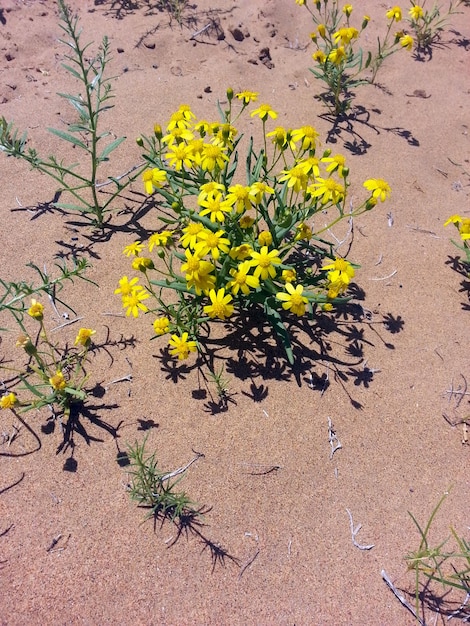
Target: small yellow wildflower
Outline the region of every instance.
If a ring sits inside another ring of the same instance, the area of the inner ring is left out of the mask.
[[[77,335],[75,340],[74,345],[78,345],[79,344],[86,347],[91,343],[91,338],[97,331],[91,329],[85,328],[80,328]]]
[[[297,165],[303,169],[305,173],[309,176],[313,175],[313,177],[317,177],[320,175],[319,164],[320,162],[318,158],[312,155],[304,159],[300,159],[302,160],[297,161]]]
[[[322,38],[325,38],[326,30],[326,29],[325,25],[321,23],[321,24],[318,25],[317,30],[319,34]]]
[[[145,246],[140,241],[136,241],[126,246],[123,250],[123,254],[127,256],[127,257],[134,256],[138,256]]]
[[[240,289],[244,295],[250,294],[250,289],[255,289],[259,287],[260,283],[258,278],[248,273],[251,268],[249,261],[241,262],[236,269],[234,268],[230,270],[230,275],[232,276],[232,280],[227,283],[227,289],[231,289],[233,295],[237,295]]]
[[[209,214],[210,221],[213,222],[217,221],[221,223],[225,221],[225,213],[229,213],[232,209],[231,205],[225,200],[223,198],[222,194],[218,193],[217,195],[210,195],[204,200],[198,202],[203,209],[200,213],[201,217]]]
[[[293,188],[294,191],[298,193],[302,189],[306,189],[308,182],[308,178],[304,168],[300,164],[299,163],[290,169],[284,170],[280,173],[283,175],[279,178],[279,182],[287,181],[288,188]]]
[[[342,10],[344,14],[348,17],[350,16],[353,10],[353,8],[351,4],[347,4],[343,6]]]
[[[259,232],[258,238],[258,242],[260,246],[268,246],[268,247],[272,244],[273,240],[273,238],[271,232],[267,230],[266,230]]]
[[[145,312],[149,309],[141,301],[147,299],[150,295],[145,289],[141,288],[139,291],[135,289],[128,294],[122,296],[122,302],[123,308],[127,308],[126,316],[130,316],[132,314],[135,318],[138,317],[139,310]]]
[[[273,195],[274,193],[274,189],[270,187],[265,183],[260,181],[256,181],[250,186],[250,190],[249,194],[251,199],[253,203],[257,205],[261,204],[264,194],[268,194]]]
[[[462,241],[470,240],[470,218],[464,218],[459,215],[453,215],[444,223],[444,227],[451,223],[455,224],[459,231]]]
[[[328,297],[332,298],[337,297],[337,295],[344,292],[348,287],[352,278],[354,277],[355,273],[354,269],[347,259],[340,258],[336,258],[334,262],[326,265],[322,267],[322,270],[328,270],[327,277],[330,283],[329,288]]]
[[[332,178],[325,179],[320,177],[318,177],[316,182],[309,186],[308,190],[314,198],[316,197],[321,198],[321,203],[325,204],[330,201],[335,204],[336,204],[342,201],[344,197],[345,191],[344,187]]]
[[[119,280],[119,287],[113,292],[116,294],[121,294],[123,297],[130,294],[133,290],[140,290],[144,288],[137,284],[139,280],[138,276],[133,278],[129,281],[127,276],[123,276],[123,278]]]
[[[312,58],[320,64],[321,64],[325,63],[326,59],[326,57],[325,53],[321,50],[318,50],[312,54]]]
[[[276,274],[275,265],[278,265],[282,262],[278,255],[279,251],[276,249],[269,251],[267,246],[263,246],[259,252],[253,250],[250,255],[253,259],[249,262],[251,267],[255,267],[254,276],[261,278],[261,280],[265,280],[268,278],[274,278]]]
[[[402,13],[401,8],[397,6],[393,6],[391,9],[386,12],[386,17],[391,20],[393,20],[397,22],[401,21],[402,17]]]
[[[328,55],[328,60],[329,60],[336,65],[340,65],[342,61],[346,59],[346,55],[345,50],[343,46],[338,46],[340,47],[335,48],[334,47]]]
[[[155,189],[161,188],[166,180],[166,172],[157,168],[153,168],[152,170],[148,170],[143,173],[142,177],[144,184],[146,194],[152,194]]]
[[[66,381],[64,377],[63,373],[61,370],[57,370],[55,375],[50,378],[49,377],[49,382],[53,389],[57,391],[59,391],[63,390],[66,386]]]
[[[28,310],[28,314],[35,319],[39,320],[40,321],[43,319],[44,307],[43,305],[34,299],[31,299],[31,305],[29,309]]]
[[[201,165],[202,169],[212,172],[222,169],[224,165],[228,160],[228,156],[223,153],[222,149],[219,145],[209,144],[205,144],[202,152],[201,159]]]
[[[409,14],[412,19],[412,20],[417,21],[421,18],[423,17],[424,13],[423,9],[421,6],[417,5],[413,5],[409,10]]]
[[[358,37],[359,33],[357,29],[353,27],[343,27],[333,34],[333,39],[336,46],[340,41],[344,45],[348,45],[352,39],[356,39]]]
[[[236,184],[228,188],[228,193],[226,197],[227,203],[234,207],[237,213],[241,213],[245,210],[251,209],[251,204],[249,195],[250,191],[250,187],[241,185],[242,184]]]
[[[291,268],[293,269],[285,269],[282,271],[281,278],[285,283],[290,283],[295,282],[296,278],[296,273],[295,269]]]
[[[144,273],[149,269],[154,269],[154,264],[152,259],[145,257],[136,257],[132,262],[132,268],[136,271],[140,271]]]
[[[176,145],[182,144],[183,142],[188,143],[192,141],[194,137],[193,133],[187,128],[175,127],[166,135],[162,139],[162,143],[166,144],[169,147]]]
[[[317,138],[319,134],[314,127],[308,125],[292,131],[292,140],[296,143],[300,141],[301,143],[301,147],[304,151],[309,150],[315,150]]]
[[[346,165],[346,160],[344,156],[340,154],[338,154],[331,157],[325,157],[320,160],[326,163],[331,163],[327,166],[326,171],[330,173],[337,171],[340,176],[343,176],[343,170]]]
[[[211,318],[216,318],[224,320],[234,313],[234,306],[230,304],[233,298],[230,294],[225,294],[225,288],[221,288],[216,292],[214,288],[209,291],[209,297],[212,303],[203,307],[204,312]]]
[[[244,214],[240,219],[238,223],[239,223],[240,228],[245,229],[251,228],[251,227],[254,223],[254,218],[247,214]]]
[[[204,230],[202,223],[198,222],[191,222],[182,230],[183,234],[180,238],[180,242],[184,248],[190,247],[193,251],[198,241],[199,234]]]
[[[197,352],[197,345],[196,341],[188,341],[188,333],[184,332],[181,336],[175,335],[177,334],[172,335],[168,345],[172,348],[169,351],[172,356],[178,356],[178,359],[181,360],[188,358],[190,352]]]
[[[214,181],[210,181],[210,182],[202,184],[199,189],[198,200],[199,205],[201,201],[206,199],[210,196],[216,195],[219,193],[225,193],[225,188],[223,184]]]
[[[166,317],[160,317],[162,318],[157,318],[153,323],[153,328],[156,334],[156,335],[160,336],[169,332],[170,330],[169,319]]]
[[[303,291],[303,287],[301,284],[294,287],[292,283],[287,282],[285,286],[287,293],[283,292],[278,292],[275,297],[283,302],[282,306],[285,310],[289,310],[297,316],[301,316],[305,314],[306,306],[308,299],[304,296],[302,296]]]
[[[249,244],[246,243],[239,246],[234,247],[229,251],[229,255],[231,259],[238,260],[243,260],[249,257],[253,250]]]
[[[261,104],[259,108],[251,112],[251,117],[258,116],[264,123],[269,116],[273,119],[276,119],[278,115],[271,107],[270,105],[266,104]]]
[[[236,96],[238,99],[242,100],[244,105],[246,105],[257,100],[259,93],[250,91],[242,91],[244,92],[237,93]]]
[[[0,400],[0,408],[3,409],[12,409],[18,402],[16,395],[12,392],[9,392],[11,393],[2,396]]]
[[[304,240],[309,240],[312,236],[312,230],[306,223],[302,222],[298,224],[297,228],[297,232],[295,236],[295,241]]]
[[[404,35],[399,39],[400,45],[408,50],[412,50],[413,44],[413,38],[409,35]]]
[[[221,251],[225,254],[229,252],[230,240],[222,235],[225,234],[223,230],[218,230],[217,232],[213,232],[207,229],[203,229],[199,234],[198,239],[198,243],[196,244],[195,251],[201,258],[210,252],[214,260],[219,259]]]
[[[380,199],[383,203],[391,193],[391,189],[388,183],[382,179],[369,179],[364,182],[363,185],[366,189],[372,192],[372,197],[377,200]]]
[[[193,152],[191,147],[183,144],[171,146],[172,152],[168,152],[165,156],[171,166],[175,168],[176,171],[180,171],[184,166],[190,169],[195,159]]]
[[[168,230],[165,230],[160,232],[152,234],[149,238],[148,243],[148,248],[150,252],[152,251],[154,246],[166,246],[171,239],[173,232]]]

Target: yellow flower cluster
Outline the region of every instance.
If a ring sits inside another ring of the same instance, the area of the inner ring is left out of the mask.
[[[470,218],[465,218],[458,215],[453,215],[443,224],[446,226],[452,223],[456,226],[459,232],[460,236],[463,241],[470,241]]]

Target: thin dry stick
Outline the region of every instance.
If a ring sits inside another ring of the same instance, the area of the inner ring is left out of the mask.
[[[425,621],[418,616],[412,606],[408,603],[403,595],[397,590],[384,570],[382,570],[381,573],[382,578],[395,596],[405,608],[412,613],[412,614],[421,626],[426,626]]]
[[[69,320],[63,323],[62,324],[51,329],[51,332],[54,332],[62,328],[75,323],[85,318],[82,317],[78,317],[72,320]]]
[[[350,520],[350,526],[353,545],[359,549],[364,551],[371,550],[376,544],[363,545],[358,543],[355,538],[358,533],[363,526],[359,523],[355,529],[354,526],[352,515],[348,508],[346,510]]]
[[[193,450],[193,451],[196,455],[191,461],[184,466],[162,476],[160,480],[163,481],[167,480],[185,472],[191,465],[201,458],[205,456],[203,453],[197,452]]]
[[[331,449],[330,456],[330,460],[332,459],[334,454],[337,450],[342,449],[342,445],[335,432],[333,428],[332,422],[330,417],[328,417],[328,438],[330,445]]]
[[[394,276],[398,271],[396,268],[393,272],[386,276],[382,277],[373,277],[368,280],[371,280],[378,281],[385,280]]]

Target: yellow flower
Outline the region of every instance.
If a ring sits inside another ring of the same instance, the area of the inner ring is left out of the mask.
[[[35,299],[31,299],[31,305],[29,309],[28,310],[28,314],[35,319],[39,320],[40,321],[43,319],[44,307],[41,303],[37,302]]]
[[[253,251],[250,245],[245,243],[231,249],[229,253],[230,258],[237,260],[243,260],[249,257]]]
[[[274,278],[276,274],[276,270],[274,266],[281,263],[281,259],[278,257],[279,251],[275,249],[269,252],[267,246],[263,246],[259,252],[252,251],[250,255],[253,259],[249,262],[251,267],[255,267],[254,276],[258,277],[265,281],[269,277]]]
[[[150,295],[145,289],[141,288],[140,290],[136,289],[132,290],[129,294],[123,295],[122,302],[123,308],[127,308],[126,316],[130,316],[131,314],[135,317],[138,317],[139,310],[145,312],[149,309],[141,301],[147,299]]]
[[[257,100],[259,93],[250,91],[242,91],[244,92],[237,93],[236,96],[238,99],[243,100],[243,104],[246,105]]]
[[[251,112],[251,117],[258,115],[263,122],[267,120],[268,116],[272,118],[272,119],[276,119],[278,115],[271,107],[270,105],[266,104],[262,104],[259,108]]]
[[[198,197],[198,204],[201,200],[205,200],[210,196],[218,195],[216,194],[225,192],[225,188],[223,184],[218,183],[214,181],[210,181],[210,182],[202,184],[199,189],[200,189]]]
[[[260,246],[270,246],[272,243],[273,239],[272,235],[270,231],[264,230],[266,231],[261,231],[258,236],[258,242]]]
[[[300,141],[301,142],[301,146],[304,151],[309,150],[314,150],[316,146],[316,141],[319,134],[314,127],[308,125],[292,131],[292,140],[296,143]]]
[[[335,44],[338,44],[340,41],[344,46],[350,43],[352,39],[358,38],[359,33],[357,29],[353,27],[343,27],[333,34],[333,39]]]
[[[175,168],[176,171],[179,171],[185,166],[190,169],[195,159],[191,146],[180,144],[178,145],[172,146],[172,152],[168,152],[165,156],[171,166]]]
[[[240,219],[238,223],[239,223],[240,228],[245,229],[247,229],[251,227],[254,223],[254,218],[247,214],[244,214]]]
[[[179,108],[176,112],[171,115],[169,124],[167,128],[170,130],[176,127],[182,128],[186,128],[190,125],[191,119],[195,117],[191,110],[190,106],[183,104]]]
[[[49,382],[53,389],[57,391],[63,390],[66,386],[66,382],[62,372],[61,370],[57,370],[55,375],[50,378],[49,377]]]
[[[152,251],[154,246],[166,246],[173,235],[173,231],[165,230],[158,233],[155,233],[150,236],[148,242],[148,248],[150,252]]]
[[[210,195],[204,200],[199,202],[200,206],[205,208],[200,213],[201,217],[209,214],[210,222],[224,222],[225,218],[224,213],[229,213],[233,207],[225,200],[223,200],[223,197],[220,193],[216,195]]]
[[[344,187],[332,178],[324,179],[318,176],[317,182],[308,187],[308,190],[314,198],[316,197],[321,198],[321,203],[325,204],[330,201],[336,204],[343,200],[345,191]]]
[[[314,156],[309,156],[308,158],[297,161],[297,165],[302,168],[307,175],[311,174],[315,177],[318,177],[320,175],[319,164],[319,159]]]
[[[199,272],[192,275],[186,275],[187,283],[187,289],[189,290],[193,288],[199,297],[203,292],[206,296],[215,286],[215,276],[210,273],[214,268],[212,264],[206,261],[201,261],[201,267]]]
[[[337,171],[340,176],[344,175],[343,174],[343,170],[346,165],[346,160],[344,156],[340,154],[338,154],[331,157],[325,157],[320,160],[323,162],[330,163],[326,169],[327,172],[331,173]]]
[[[12,392],[10,393],[2,396],[0,400],[0,408],[3,409],[12,409],[18,402],[16,395]]]
[[[177,334],[172,335],[168,345],[172,347],[169,351],[172,356],[178,356],[178,359],[181,360],[188,358],[190,352],[197,352],[197,345],[196,341],[188,341],[188,333],[184,332],[181,336],[175,335]]]
[[[386,12],[386,17],[391,20],[393,20],[397,22],[401,21],[402,17],[402,13],[401,8],[397,6],[393,6],[391,9]]]
[[[351,279],[354,277],[355,273],[354,269],[350,263],[346,259],[340,258],[336,258],[334,262],[326,265],[321,268],[323,270],[328,270],[327,277],[330,282],[328,297],[332,298],[337,297],[338,294],[343,293],[348,287]],[[336,295],[330,295],[334,292]]]
[[[408,50],[411,50],[413,45],[413,38],[409,35],[405,35],[400,38],[400,45]]]
[[[312,236],[312,231],[310,227],[306,224],[303,222],[298,224],[297,228],[297,232],[295,236],[295,241],[304,240],[309,240]]]
[[[221,288],[216,292],[214,288],[209,291],[209,297],[212,303],[203,307],[204,312],[211,318],[225,319],[234,313],[234,305],[229,304],[232,300],[232,296],[229,294],[225,294],[225,288]]]
[[[214,260],[218,260],[220,256],[220,252],[228,253],[230,244],[230,240],[222,236],[225,234],[223,230],[219,230],[215,233],[207,229],[200,232],[198,238],[199,240],[195,247],[195,251],[201,258],[210,252]]]
[[[287,181],[288,188],[293,188],[294,191],[298,193],[301,189],[305,189],[307,187],[308,179],[304,168],[299,164],[288,170],[282,170],[281,174],[284,174],[279,178],[279,182]]]
[[[287,293],[282,292],[276,293],[276,298],[283,302],[282,306],[285,310],[289,310],[293,313],[298,316],[304,315],[308,301],[306,297],[302,296],[303,290],[303,285],[298,285],[295,287],[288,281],[285,286]]]
[[[241,213],[245,210],[251,208],[250,196],[249,198],[250,187],[241,185],[242,184],[236,184],[228,188],[228,193],[226,197],[226,201],[230,206],[234,206],[237,213]]]
[[[167,317],[160,317],[162,318],[157,318],[153,323],[153,327],[156,334],[156,335],[160,336],[169,332],[170,330],[169,321]]]
[[[325,38],[326,30],[326,28],[324,24],[319,24],[317,28],[318,32],[322,38]]]
[[[222,149],[220,146],[212,144],[205,144],[202,152],[201,159],[201,168],[207,171],[213,172],[217,169],[222,169],[225,163],[228,159],[227,155],[223,153]]]
[[[328,55],[328,59],[336,65],[339,65],[346,58],[346,54],[343,46],[338,46],[340,47],[335,48],[334,47]]]
[[[288,131],[283,127],[278,126],[272,131],[266,134],[267,137],[272,137],[272,141],[279,149],[283,150],[289,147],[293,150],[296,148],[295,143],[292,139],[292,135],[291,131]]]
[[[458,215],[453,215],[444,223],[444,227],[451,223],[454,223],[458,229],[461,237],[463,241],[470,240],[470,218],[464,218]]]
[[[413,5],[409,10],[409,14],[412,19],[412,20],[417,21],[421,18],[423,17],[424,13],[423,9],[421,6],[417,5]]]
[[[295,269],[286,269],[282,271],[282,273],[281,277],[284,282],[287,283],[295,282],[296,278],[296,273]]]
[[[199,222],[191,222],[182,230],[183,234],[180,238],[180,242],[184,248],[190,247],[190,248],[194,249],[197,243],[199,235],[204,229],[203,225]]]
[[[131,244],[127,245],[123,250],[123,254],[127,256],[127,257],[134,256],[138,256],[145,246],[140,241],[136,241]]]
[[[195,138],[193,134],[189,129],[185,128],[178,127],[174,127],[169,133],[162,138],[162,143],[167,144],[169,148],[171,146],[183,144],[183,142],[188,143]]]
[[[342,9],[343,13],[345,13],[346,17],[349,17],[351,14],[353,10],[353,8],[351,4],[345,4]]]
[[[391,189],[387,182],[382,179],[369,179],[364,182],[363,185],[366,189],[372,192],[372,197],[377,200],[380,199],[383,203],[391,193]]]
[[[326,57],[325,53],[321,50],[318,50],[312,54],[312,58],[320,64],[322,64],[326,61]]]
[[[203,137],[204,137],[211,132],[211,126],[209,122],[205,120],[201,120],[195,125],[194,129],[197,133],[198,131],[202,138]]]
[[[91,338],[96,332],[95,330],[84,328],[80,328],[77,335],[75,340],[74,345],[78,345],[79,344],[86,347],[90,344]]]
[[[270,187],[265,183],[260,181],[256,181],[250,186],[250,190],[249,194],[252,201],[255,205],[261,204],[264,194],[270,194],[270,195],[274,194],[274,189]]]
[[[249,275],[248,273],[251,267],[249,262],[245,261],[238,265],[238,267],[230,270],[230,274],[233,278],[227,284],[227,289],[231,289],[233,295],[237,295],[240,289],[244,295],[249,294],[250,290],[258,288],[260,284],[259,279],[253,275]]]
[[[156,188],[161,188],[166,180],[166,171],[155,168],[154,169],[145,171],[142,176],[146,193],[148,194],[152,194]]]
[[[123,297],[130,294],[132,291],[137,290],[143,289],[143,287],[137,284],[139,280],[138,276],[133,278],[129,281],[127,276],[125,276],[119,280],[119,287],[113,292],[116,294],[122,294]]]
[[[305,4],[306,0],[295,0],[295,3],[300,6],[306,5]]]
[[[152,259],[145,257],[136,257],[132,262],[132,268],[137,271],[140,271],[145,273],[148,269],[154,269],[154,264],[152,260]]]

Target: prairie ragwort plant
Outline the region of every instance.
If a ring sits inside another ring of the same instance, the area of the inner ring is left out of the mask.
[[[463,217],[459,215],[453,215],[443,224],[446,226],[453,223],[457,229],[461,239],[462,245],[452,240],[452,243],[465,254],[465,258],[461,261],[467,265],[470,273],[470,218]]]
[[[143,170],[137,166],[124,175],[109,178],[104,182],[98,183],[98,175],[102,164],[109,161],[109,156],[126,138],[120,137],[105,141],[113,135],[109,130],[101,131],[102,114],[114,107],[110,102],[114,97],[111,78],[105,75],[110,58],[108,37],[104,37],[100,47],[95,56],[90,56],[90,43],[82,44],[79,20],[63,0],[58,0],[61,21],[60,26],[66,37],[59,40],[69,51],[62,65],[69,75],[81,84],[82,93],[63,93],[57,94],[72,107],[79,119],[67,125],[66,130],[49,128],[50,132],[66,143],[71,145],[82,155],[78,162],[68,164],[52,155],[45,158],[39,155],[36,149],[31,147],[26,133],[22,133],[4,117],[0,118],[0,151],[27,162],[32,168],[51,177],[59,186],[58,191],[72,197],[69,202],[55,202],[54,206],[68,211],[77,212],[98,227],[102,227],[113,208],[113,202],[130,183],[141,175]],[[100,198],[99,190],[103,185],[112,186],[105,199]]]
[[[337,0],[296,0],[296,4],[304,6],[311,15],[316,28],[310,35],[316,49],[312,56],[316,64],[311,70],[314,76],[326,84],[328,90],[318,96],[330,112],[336,116],[343,114],[350,108],[353,97],[352,89],[360,85],[374,82],[380,68],[387,57],[403,48],[410,50],[413,45],[413,39],[401,30],[393,31],[396,24],[402,20],[401,8],[395,6],[386,12],[387,25],[384,38],[378,37],[376,49],[365,52],[360,45],[361,36],[368,25],[371,18],[365,14],[355,28],[352,24],[353,5],[347,4],[341,7]]]
[[[419,52],[428,50],[434,43],[440,39],[441,33],[449,22],[451,16],[460,13],[456,10],[461,4],[460,0],[456,2],[451,1],[446,10],[435,1],[430,9],[426,5],[426,0],[421,4],[411,1],[412,5],[408,12],[408,22],[413,34],[417,50]]]
[[[292,364],[294,359],[288,326],[293,319],[312,316],[317,307],[327,311],[350,298],[346,293],[356,271],[351,262],[335,255],[334,245],[325,238],[329,229],[342,220],[351,219],[371,209],[390,194],[390,186],[383,179],[369,179],[364,184],[368,194],[358,208],[351,208],[348,202],[349,172],[344,155],[319,150],[318,132],[309,124],[290,130],[279,126],[270,131],[268,124],[278,116],[268,103],[252,109],[250,115],[261,122],[262,148],[255,149],[253,136],[246,142],[247,154],[244,167],[239,156],[240,135],[234,124],[258,97],[258,93],[246,91],[235,94],[227,89],[228,108],[224,111],[219,107],[222,121],[197,120],[189,105],[182,105],[171,116],[165,131],[157,124],[152,137],[138,137],[149,167],[142,176],[146,192],[153,195],[161,226],[145,241],[133,241],[123,249],[137,274],[130,279],[126,271],[115,291],[121,298],[127,316],[151,314],[155,336],[169,335],[169,354],[182,360],[203,347],[202,337],[209,333],[211,320],[231,321],[237,312],[251,317],[260,312],[275,332]]]
[[[95,330],[80,327],[73,345],[60,346],[51,339],[51,330],[47,328],[44,319],[44,304],[36,298],[47,294],[56,310],[55,301],[65,304],[57,295],[66,280],[72,280],[77,277],[90,281],[82,275],[88,265],[85,260],[78,262],[74,268],[70,270],[63,266],[59,276],[53,279],[33,264],[29,264],[40,274],[42,283],[36,286],[25,283],[13,283],[0,280],[4,292],[0,298],[0,312],[6,312],[13,316],[16,325],[21,331],[17,338],[16,347],[22,353],[18,360],[26,358],[20,367],[2,363],[0,369],[7,373],[8,381],[3,381],[4,392],[0,400],[0,408],[16,410],[22,413],[49,405],[54,413],[69,417],[71,406],[74,402],[83,402],[86,397],[84,386],[88,378],[85,372],[85,364]]]

